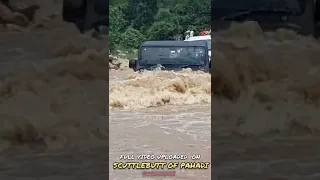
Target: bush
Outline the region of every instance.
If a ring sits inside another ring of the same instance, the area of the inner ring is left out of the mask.
[[[122,33],[120,45],[121,46],[127,49],[133,48],[135,49],[139,47],[141,43],[143,43],[146,39],[146,38],[140,31],[135,29],[131,27],[129,27],[124,33],[123,35]]]

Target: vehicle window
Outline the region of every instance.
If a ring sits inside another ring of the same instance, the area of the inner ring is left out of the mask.
[[[154,65],[158,64],[175,65],[186,65],[184,64],[193,65],[205,65],[206,63],[206,57],[205,52],[206,52],[204,47],[143,47],[141,50],[141,55],[140,62],[139,60],[140,65]]]
[[[211,40],[207,40],[208,49],[211,50]]]

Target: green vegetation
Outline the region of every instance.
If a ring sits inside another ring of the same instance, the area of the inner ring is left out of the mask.
[[[110,47],[111,53],[115,50],[129,50],[138,48],[141,43],[147,40],[167,40],[175,36],[180,35],[184,36],[184,32],[189,29],[195,31],[195,34],[198,34],[200,30],[210,27],[211,7],[211,0],[110,0],[110,17],[109,15],[110,23],[109,27]]]

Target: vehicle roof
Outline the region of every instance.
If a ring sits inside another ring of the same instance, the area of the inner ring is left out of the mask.
[[[191,41],[206,40],[211,40],[211,36],[209,35],[205,35],[207,36],[196,36],[190,37],[186,40],[184,41]]]
[[[175,46],[181,46],[179,47],[184,46],[207,46],[207,42],[205,41],[148,41],[144,43],[140,46],[172,46],[170,47]]]

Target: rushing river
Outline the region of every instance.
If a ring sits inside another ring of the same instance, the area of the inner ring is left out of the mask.
[[[178,170],[175,176],[166,179],[199,180],[212,178],[217,180],[248,179],[277,179],[316,180],[320,178],[319,134],[320,126],[319,120],[320,74],[320,43],[311,37],[302,37],[288,31],[280,30],[275,33],[263,33],[255,24],[245,23],[213,37],[212,44],[213,70],[212,75],[188,70],[177,72],[154,71],[137,74],[128,69],[108,72],[107,42],[98,42],[84,36],[76,35],[75,29],[66,25],[53,29],[48,28],[9,33],[2,29],[0,35],[1,52],[0,113],[0,179],[101,179],[107,179],[109,175],[106,170],[108,164],[118,161],[121,154],[162,154],[201,154],[201,161],[211,162],[214,170]],[[110,179],[147,179],[139,170],[113,170],[110,165]]]
[[[128,70],[119,72],[115,71],[110,71],[110,86],[109,90],[110,94],[110,120],[109,124],[110,130],[110,161],[113,162],[119,161],[120,154],[185,154],[190,157],[194,154],[201,154],[201,162],[210,162],[211,144],[210,139],[211,117],[210,101],[211,103],[211,75],[200,72],[196,73],[186,70],[180,73],[160,71],[146,72],[139,74]],[[210,177],[210,169],[206,170],[186,170],[182,172],[176,172],[175,179],[196,179],[194,178],[207,179]],[[141,170],[124,171],[122,170],[114,170],[110,167],[111,174],[110,179],[143,179]]]

